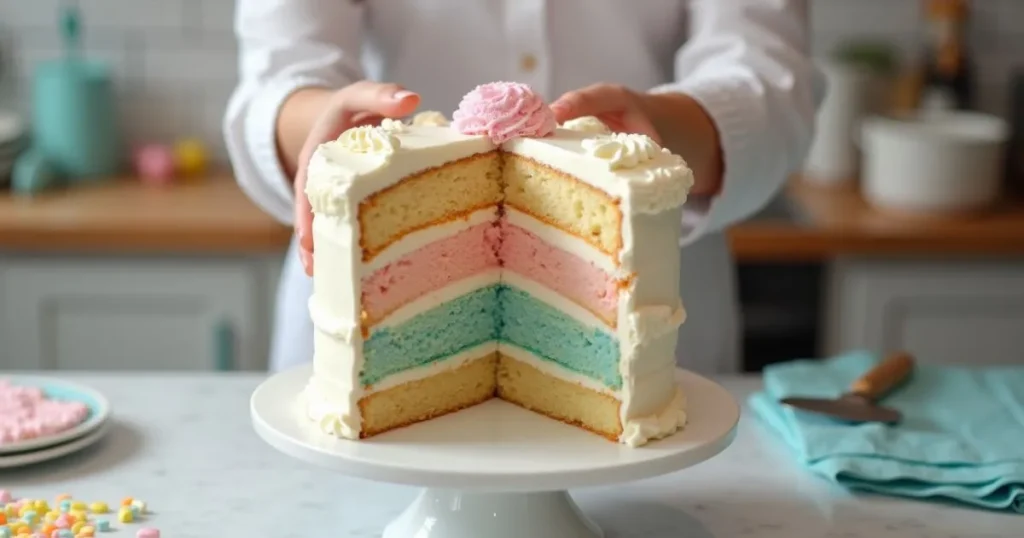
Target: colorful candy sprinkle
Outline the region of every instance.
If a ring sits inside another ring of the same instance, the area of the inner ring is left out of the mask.
[[[100,500],[89,503],[73,499],[70,495],[62,494],[55,499],[61,511],[51,509],[46,500],[37,499],[15,499],[11,493],[1,489],[9,500],[0,504],[0,538],[95,538],[97,531],[108,532],[115,530],[107,518],[92,519],[92,514],[110,513],[110,505]],[[124,523],[142,522],[146,520],[147,506],[144,501],[129,496],[121,500],[116,511],[118,519]],[[158,538],[160,534],[158,529],[151,527],[145,527],[138,532],[137,536],[148,538]]]
[[[0,503],[9,503],[13,500],[12,495],[8,490],[0,489]]]
[[[131,504],[133,506],[138,508],[138,513],[143,514],[147,513],[147,504],[143,501],[138,499],[134,499]]]

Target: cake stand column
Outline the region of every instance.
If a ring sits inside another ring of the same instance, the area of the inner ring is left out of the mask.
[[[522,493],[484,493],[428,488],[423,490],[412,504],[395,520],[386,527],[382,538],[601,538],[603,534],[599,527],[587,518],[566,491]]]

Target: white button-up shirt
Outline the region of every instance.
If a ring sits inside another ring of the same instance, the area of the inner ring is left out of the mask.
[[[730,255],[720,230],[759,211],[779,190],[787,175],[799,167],[810,144],[815,110],[822,88],[806,54],[808,35],[805,0],[237,0],[236,27],[241,52],[240,83],[229,104],[223,128],[238,182],[255,203],[282,222],[291,223],[293,190],[276,154],[275,121],[283,100],[298,88],[315,85],[339,88],[364,78],[398,83],[422,95],[421,109],[440,110],[450,117],[464,93],[481,83],[505,79],[527,83],[551,101],[565,92],[599,82],[616,83],[641,91],[686,91],[703,105],[717,126],[725,156],[724,190],[714,199],[689,203],[681,285],[688,318],[680,336],[679,359],[682,366],[705,372],[728,371],[739,368],[736,295]],[[311,359],[312,329],[306,308],[311,287],[298,262],[293,245],[286,262],[279,291],[271,366],[276,368]]]

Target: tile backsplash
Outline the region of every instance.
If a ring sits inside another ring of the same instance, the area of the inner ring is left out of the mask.
[[[224,155],[220,131],[221,115],[236,79],[236,49],[232,28],[234,0],[79,0],[83,14],[84,48],[90,56],[108,61],[113,67],[119,88],[123,128],[131,140],[170,140],[182,136],[198,136],[207,142],[222,160]],[[0,106],[27,108],[26,89],[33,65],[38,61],[56,57],[61,51],[56,29],[57,13],[61,0],[0,0]],[[887,39],[908,57],[915,51],[921,26],[918,0],[811,0],[813,51],[821,54],[843,40],[856,37]],[[1008,72],[1024,63],[1024,0],[974,0],[970,41],[978,67],[979,107],[999,114],[1005,112]]]

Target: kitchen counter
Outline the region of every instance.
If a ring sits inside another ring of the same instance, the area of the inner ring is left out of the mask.
[[[292,459],[270,448],[253,432],[248,412],[249,396],[262,378],[256,374],[134,376],[136,375],[66,375],[97,388],[111,399],[116,419],[109,436],[96,446],[61,460],[12,471],[0,471],[0,485],[20,496],[51,498],[64,491],[81,498],[113,501],[128,495],[145,500],[155,513],[148,522],[173,538],[272,536],[284,538],[313,536],[362,538],[378,536],[384,525],[414,499],[415,489],[346,478]],[[714,460],[671,475],[625,485],[572,492],[584,511],[604,527],[609,537],[628,538],[827,538],[1001,538],[1019,536],[1024,520],[1019,516],[885,497],[852,495],[815,477],[797,466],[754,418],[744,414],[734,444]],[[721,381],[741,401],[760,385],[757,378],[729,378]],[[134,536],[134,528],[129,532],[110,533],[111,537]]]
[[[251,202],[228,174],[216,174],[168,187],[149,186],[131,177],[44,193],[32,198],[21,198],[5,194],[0,195],[0,248],[40,253],[73,251],[91,253],[174,253],[221,254],[282,252],[290,240],[291,230],[276,222]]]
[[[0,194],[0,248],[28,252],[145,253],[280,253],[290,240],[290,230],[274,221],[249,201],[228,174],[214,174],[201,180],[167,188],[148,187],[131,178],[45,194],[30,200]],[[853,190],[816,188],[795,180],[779,199],[760,214],[728,231],[732,248],[740,261],[817,261],[839,256],[895,256],[918,255],[972,256],[1024,254],[1024,203],[1013,203],[982,215],[943,219],[925,219],[882,214],[870,208]]]

